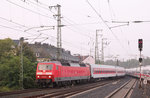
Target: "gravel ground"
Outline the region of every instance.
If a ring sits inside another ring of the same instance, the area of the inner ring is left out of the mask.
[[[110,94],[112,92],[116,89],[118,88],[130,79],[132,78],[128,77],[123,77],[125,78],[121,78],[120,81],[116,82],[117,83],[114,82],[110,84],[104,86],[91,91],[84,93],[81,94],[73,97],[71,98],[103,98]]]
[[[135,85],[137,86],[133,89],[133,93],[132,93],[130,98],[150,98],[150,84],[145,85],[143,84],[142,83],[142,88],[139,89],[139,82]]]

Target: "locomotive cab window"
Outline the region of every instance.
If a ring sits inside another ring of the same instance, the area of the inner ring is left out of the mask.
[[[42,64],[38,66],[38,70],[52,70],[53,66],[54,65],[46,65]]]

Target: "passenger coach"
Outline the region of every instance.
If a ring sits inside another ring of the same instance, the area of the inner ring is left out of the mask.
[[[118,77],[126,75],[125,74],[125,69],[123,67],[119,67],[114,65],[115,66],[111,65],[104,65],[92,64],[91,67],[91,77],[95,79],[96,78],[104,78],[115,77],[119,76]]]
[[[150,65],[145,65],[147,66],[142,66],[141,69],[141,78],[145,79],[143,78],[145,78],[150,81]],[[138,68],[132,68],[126,69],[126,71],[128,75],[140,78],[140,67],[136,67]]]

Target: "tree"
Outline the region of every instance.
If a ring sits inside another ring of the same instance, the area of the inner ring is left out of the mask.
[[[11,39],[3,39],[5,40],[0,40],[0,91],[2,91],[1,88],[6,87],[10,89],[17,89],[21,87],[19,87],[20,73],[20,48],[16,45],[15,44]],[[36,64],[36,58],[31,50],[28,46],[27,43],[24,43],[23,46],[23,61],[24,67],[24,88],[31,88],[35,86],[35,80]]]

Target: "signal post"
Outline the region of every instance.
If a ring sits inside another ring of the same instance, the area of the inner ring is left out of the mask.
[[[143,39],[138,39],[138,46],[140,53],[139,63],[140,69],[140,79],[139,88],[141,88],[142,87],[141,82],[142,84],[141,79],[141,70],[142,62],[141,53],[143,46]]]

